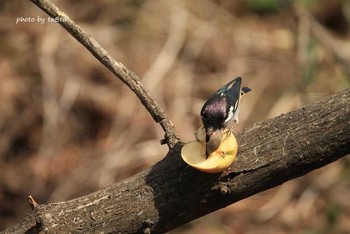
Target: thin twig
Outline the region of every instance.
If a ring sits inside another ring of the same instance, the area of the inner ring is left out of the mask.
[[[30,194],[28,197],[27,197],[32,210],[33,210],[39,205]]]
[[[136,74],[125,67],[122,63],[118,62],[103,48],[100,45],[95,39],[88,34],[55,5],[50,0],[30,0],[45,12],[51,17],[58,20],[58,23],[83,45],[104,65],[115,75],[127,85],[138,97],[156,122],[160,124],[165,132],[165,139],[160,142],[168,144],[169,148],[172,148],[179,140],[172,123],[163,109],[156,101],[151,94],[142,84],[139,78]]]

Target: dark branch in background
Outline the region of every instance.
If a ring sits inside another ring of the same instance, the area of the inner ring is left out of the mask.
[[[53,3],[48,0],[30,0],[51,17],[54,18],[59,17],[59,24],[64,28],[85,47],[104,65],[115,75],[127,85],[137,96],[156,122],[160,124],[165,132],[165,139],[161,142],[168,144],[169,148],[171,148],[180,140],[176,133],[173,125],[163,109],[156,101],[149,92],[142,84],[138,76],[127,68],[121,63],[114,60],[112,56],[103,48],[100,45],[96,40],[89,35],[63,12],[56,7]]]
[[[330,52],[337,62],[342,65],[341,67],[348,76],[350,76],[350,55],[349,51],[350,43],[346,40],[340,40],[335,37],[329,32],[313,17],[311,13],[300,7],[296,7],[296,11],[300,20],[300,24],[304,24],[306,26],[306,30],[310,30],[313,36],[316,37],[318,42],[326,49]],[[305,61],[306,63],[309,61]],[[303,45],[306,46],[308,45]]]
[[[94,233],[98,232],[115,233],[163,233],[202,216],[250,196],[281,184],[328,164],[350,153],[350,88],[337,94],[310,105],[266,121],[255,123],[237,135],[239,149],[237,161],[232,165],[232,171],[227,175],[220,178],[218,174],[205,174],[188,167],[180,158],[181,143],[176,144],[164,159],[152,167],[132,177],[106,188],[85,196],[65,202],[33,206],[33,211],[27,215],[23,222],[5,230],[10,233],[19,233],[44,231],[50,233],[77,233]]]

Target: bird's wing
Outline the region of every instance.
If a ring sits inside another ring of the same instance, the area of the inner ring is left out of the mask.
[[[234,79],[229,82],[221,88],[215,92],[213,96],[215,95],[219,95],[221,96],[226,95],[229,90],[234,86],[241,86],[242,77],[238,77]]]
[[[237,77],[237,78],[233,80],[226,85],[228,88],[227,92],[226,93],[226,97],[228,105],[227,106],[227,113],[233,112],[233,114],[235,113],[238,108],[239,103],[241,95],[242,88],[241,85],[241,77]],[[230,107],[232,106],[233,108]]]

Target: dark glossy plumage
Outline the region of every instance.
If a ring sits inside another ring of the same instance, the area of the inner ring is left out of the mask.
[[[209,141],[214,132],[224,130],[222,129],[230,128],[232,124],[238,122],[238,118],[239,104],[241,96],[252,90],[246,87],[241,88],[242,81],[242,77],[238,77],[228,83],[213,94],[206,102],[203,106],[201,110],[201,115],[203,124],[206,131],[206,139],[207,145],[213,145],[212,142],[218,142],[218,139],[212,139],[210,143]],[[213,134],[216,136],[222,136],[222,134]],[[209,148],[213,148],[212,146]],[[208,152],[208,146],[207,149]]]

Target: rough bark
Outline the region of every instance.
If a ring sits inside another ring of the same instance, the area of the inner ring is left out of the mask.
[[[6,232],[34,233],[44,231],[49,233],[66,232],[79,232],[86,233],[95,232],[118,233],[163,233],[190,221],[257,193],[279,185],[287,181],[305,174],[315,169],[328,164],[350,153],[350,88],[335,95],[294,111],[269,120],[253,124],[237,135],[239,146],[238,159],[232,166],[231,172],[224,176],[202,173],[187,166],[180,157],[181,143],[177,144],[167,155],[164,159],[152,167],[130,178],[88,195],[69,201],[44,205],[37,205],[25,218],[22,222],[6,230]]]

